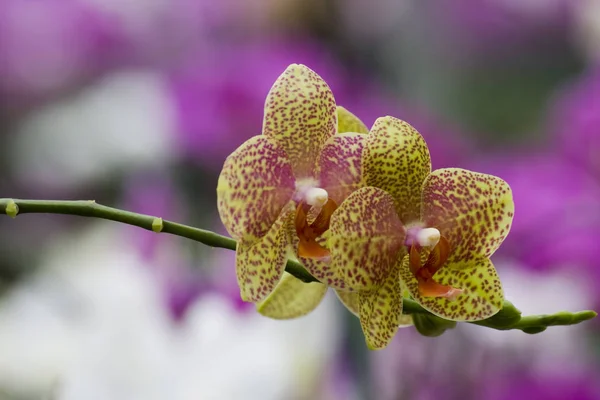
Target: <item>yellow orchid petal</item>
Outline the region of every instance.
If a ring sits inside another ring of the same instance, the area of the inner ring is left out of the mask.
[[[289,250],[289,244],[291,240],[289,236],[289,224],[293,223],[294,211],[294,203],[290,202],[285,208],[267,233],[257,241],[249,242],[242,240],[238,241],[236,252],[236,272],[242,300],[250,302],[261,301],[272,292],[280,280],[286,266]]]
[[[362,167],[361,167],[363,147],[366,139],[366,135],[355,133],[346,133],[344,134],[339,134],[329,139],[325,144],[319,158],[318,167],[319,183],[321,187],[327,190],[329,197],[337,203],[335,204],[341,204],[348,195],[362,186]]]
[[[359,316],[361,324],[368,348],[373,350],[385,348],[393,338],[402,322],[402,294],[403,290],[398,275],[398,268],[394,268],[389,274],[383,284],[372,291],[368,292],[359,292]]]
[[[337,132],[340,133],[344,133],[348,132],[355,133],[368,134],[369,130],[365,124],[361,120],[348,110],[341,106],[337,106],[338,127]]]
[[[295,175],[297,179],[308,178],[314,176],[316,161],[323,145],[337,130],[337,117],[335,99],[330,89],[324,80],[316,73],[303,65],[291,64],[275,82],[266,99],[263,126],[263,134],[276,140],[288,155]]]
[[[339,290],[335,290],[335,292],[342,304],[353,314],[359,318],[359,300],[360,292],[351,292]],[[414,325],[413,320],[411,315],[405,314],[401,314],[398,320],[398,328],[403,328],[410,327]]]
[[[436,282],[463,291],[452,300],[444,297],[428,297],[422,296],[419,290],[419,283],[410,270],[409,261],[409,256],[405,256],[400,271],[400,278],[409,291],[412,297],[427,310],[438,316],[449,320],[460,321],[474,321],[487,318],[497,313],[502,307],[504,299],[501,283],[493,264],[487,257],[481,256],[459,265],[448,264],[436,272],[433,278]]]
[[[291,198],[295,189],[295,183],[290,163],[284,150],[271,139],[264,136],[255,136],[245,142],[227,158],[219,177],[217,186],[218,210],[222,221],[230,235],[234,238],[252,242],[266,234],[279,215],[282,209]]]
[[[354,292],[339,290],[335,290],[335,292],[342,304],[353,314],[358,317],[359,313],[359,292]]]
[[[450,244],[451,252],[447,262],[457,268],[464,265],[470,265],[470,261],[481,256],[489,257],[497,250],[509,232],[514,212],[514,204],[510,187],[506,182],[497,177],[457,168],[449,168],[433,171],[423,184],[422,220],[426,226],[437,228]]]
[[[327,260],[322,260],[311,258],[297,257],[299,262],[303,264],[307,271],[318,280],[326,285],[335,289],[350,290],[341,271],[339,269],[332,267],[331,263]],[[325,241],[321,240],[317,240],[324,245]]]
[[[404,315],[404,314],[400,316],[399,323],[399,328],[405,328],[409,327],[414,326],[412,315]]]
[[[401,120],[388,116],[376,120],[368,136],[363,153],[363,172],[365,185],[377,187],[389,193],[394,198],[397,211],[401,221],[406,225],[416,221],[420,217],[421,190],[423,182],[431,171],[431,164],[429,150],[423,137],[409,124]]]
[[[343,275],[347,284],[347,288],[353,290],[369,290],[384,282],[404,250],[404,228],[395,211],[393,198],[381,189],[370,187],[365,187],[353,192],[332,215],[330,225],[330,237],[328,242],[331,256],[330,267],[334,270],[340,271]]]
[[[326,286],[318,282],[304,283],[289,273],[284,272],[282,279],[270,295],[262,301],[257,304],[257,309],[260,314],[273,319],[293,319],[307,314],[314,310],[321,302],[327,290]]]

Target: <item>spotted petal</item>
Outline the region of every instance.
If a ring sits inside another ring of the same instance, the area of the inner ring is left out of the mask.
[[[359,302],[360,292],[347,292],[349,291],[334,290],[339,299],[342,304],[353,314],[357,317],[359,317]],[[407,314],[402,314],[398,320],[399,325],[397,326],[400,328],[404,328],[413,326],[413,320],[411,315]]]
[[[336,106],[333,94],[324,80],[317,74],[304,65],[291,64],[275,82],[266,99],[263,126],[263,134],[276,140],[286,152],[290,159],[295,176],[299,179],[313,177],[315,172],[315,165],[323,144],[337,132],[337,121]]]
[[[271,294],[261,302],[257,304],[257,309],[259,313],[270,318],[277,319],[290,319],[299,317],[307,314],[314,310],[321,302],[327,290],[326,286],[318,282],[304,283],[289,273],[285,272],[280,282]]]
[[[416,221],[420,215],[421,190],[423,182],[431,170],[430,154],[424,139],[411,125],[398,119],[387,116],[376,120],[368,136],[363,153],[363,167],[364,181],[366,185],[380,188],[392,195],[394,199],[396,208],[401,221],[406,224]]]
[[[463,290],[453,301],[443,297],[425,297],[420,294],[417,280],[409,269],[409,256],[405,256],[400,271],[400,277],[414,299],[426,309],[436,315],[443,318],[456,321],[474,321],[487,318],[495,314],[502,308],[504,297],[500,280],[494,267],[489,258],[482,256],[459,265],[450,264],[437,271],[433,279],[440,284]]]
[[[387,277],[404,250],[404,231],[403,226],[395,211],[393,198],[381,189],[370,187],[365,187],[354,192],[347,198],[333,214],[331,218],[329,243],[331,255],[331,268],[342,272],[349,289],[356,290],[370,290],[382,283]]]
[[[266,234],[279,215],[282,209],[291,198],[295,189],[295,183],[290,163],[283,149],[272,140],[264,136],[254,136],[244,143],[227,158],[220,174],[217,187],[218,209],[222,222],[232,237],[252,242]]]
[[[368,347],[373,350],[385,348],[393,338],[399,327],[404,321],[402,318],[402,289],[401,284],[398,278],[398,269],[394,268],[388,275],[388,276],[381,286],[368,293],[359,292],[359,317],[366,341]]]
[[[412,315],[406,315],[404,314],[400,316],[399,323],[399,328],[405,328],[409,327],[414,326]]]
[[[367,134],[369,131],[365,124],[357,117],[352,113],[343,107],[337,105],[338,127],[337,133],[346,133],[346,132]]]
[[[451,252],[448,261],[455,268],[462,266],[469,265],[472,260],[481,256],[489,257],[497,250],[509,232],[514,212],[514,206],[511,189],[505,181],[497,177],[456,168],[434,170],[423,184],[422,219],[427,226],[437,227],[450,244]]]
[[[288,226],[292,223],[294,215],[294,203],[290,201],[265,236],[254,242],[248,242],[244,240],[238,241],[236,252],[236,272],[242,300],[250,302],[261,301],[272,292],[280,280],[284,271],[288,256],[290,239]]]
[[[365,135],[356,133],[346,133],[344,134],[339,134],[329,139],[324,146],[319,159],[318,166],[318,170],[320,186],[328,191],[329,197],[339,205],[348,195],[362,186],[362,169],[361,165],[363,148],[366,137]]]

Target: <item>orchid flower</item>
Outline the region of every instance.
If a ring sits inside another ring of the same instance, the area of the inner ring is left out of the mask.
[[[373,349],[385,347],[393,337],[402,320],[402,299],[405,291],[425,308],[441,318],[458,321],[473,321],[487,318],[500,310],[503,303],[503,291],[493,264],[489,259],[507,235],[512,221],[514,206],[510,187],[500,178],[455,168],[441,169],[432,172],[428,148],[422,136],[406,122],[390,117],[377,119],[365,141],[362,160],[363,186],[349,195],[332,216],[330,224],[331,269],[340,271],[349,286],[355,288],[359,315],[368,346]]]
[[[326,268],[329,252],[324,245],[331,215],[344,198],[358,187],[361,177],[359,169],[363,137],[367,130],[357,118],[345,109],[337,107],[331,90],[319,75],[305,66],[294,64],[289,66],[275,82],[266,99],[262,134],[251,138],[244,143],[226,159],[217,186],[218,208],[221,219],[231,236],[238,240],[236,255],[236,271],[242,299],[251,302],[261,301],[272,292],[282,277],[290,250],[321,283],[340,289],[350,289],[342,278]],[[340,129],[354,129],[353,133],[337,134]]]

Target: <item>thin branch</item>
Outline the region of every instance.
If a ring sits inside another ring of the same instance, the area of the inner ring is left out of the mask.
[[[184,225],[179,223],[163,220],[158,217],[130,212],[98,204],[94,200],[60,201],[32,200],[6,199],[2,198],[0,202],[0,214],[7,214],[7,207],[13,204],[17,207],[16,214],[39,213],[72,215],[110,220],[139,227],[147,230],[170,234],[190,239],[212,247],[236,250],[236,241],[231,238],[209,231]],[[311,274],[307,272],[301,264],[289,259],[286,266],[286,271],[305,282],[313,282],[317,281]],[[156,226],[162,223],[162,229],[158,230]]]
[[[139,227],[147,230],[175,235],[193,240],[212,247],[236,250],[236,241],[230,238],[210,231],[192,227],[178,223],[164,220],[159,217],[135,213],[101,205],[94,201],[26,200],[3,198],[0,201],[0,214],[5,214],[14,218],[19,214],[36,213],[59,214],[105,219]],[[528,333],[537,333],[545,330],[547,326],[572,325],[594,318],[597,314],[592,311],[583,311],[575,313],[561,312],[551,315],[542,315],[522,317],[520,311],[507,301],[500,312],[489,318],[481,321],[471,322],[478,325],[501,330],[518,329]],[[286,271],[305,283],[318,282],[299,262],[287,260]],[[431,314],[412,299],[404,299],[403,306],[403,314]]]

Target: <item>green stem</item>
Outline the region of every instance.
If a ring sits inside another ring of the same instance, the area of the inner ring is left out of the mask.
[[[207,230],[200,229],[174,222],[163,220],[158,217],[135,213],[101,205],[94,201],[26,200],[3,198],[0,201],[0,214],[6,214],[14,218],[19,214],[36,213],[59,214],[72,215],[110,220],[135,226],[152,231],[170,234],[191,239],[212,247],[236,250],[236,241],[232,239]],[[520,312],[509,302],[505,302],[503,309],[497,314],[485,320],[473,322],[475,324],[501,330],[518,329],[528,333],[537,333],[545,330],[547,326],[566,325],[573,325],[595,317],[596,313],[592,311],[583,311],[576,313],[561,312],[551,315],[544,315],[521,317]],[[289,259],[286,266],[286,271],[301,280],[307,283],[318,281],[298,262]],[[403,308],[403,314],[431,314],[412,299],[404,299]]]
[[[7,207],[14,203],[17,207],[17,214],[37,213],[58,214],[72,215],[110,220],[136,226],[148,230],[154,230],[153,225],[158,217],[135,213],[101,205],[92,200],[88,201],[81,200],[75,201],[60,201],[7,199],[3,198],[0,202],[0,214],[7,214]],[[236,250],[236,243],[234,239],[209,231],[169,221],[162,220],[162,228],[160,232],[187,238],[204,244],[211,247]],[[312,282],[317,281],[312,275],[308,273],[300,263],[288,259],[286,271],[305,282]]]

